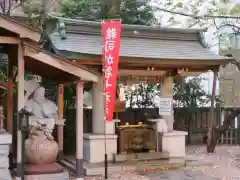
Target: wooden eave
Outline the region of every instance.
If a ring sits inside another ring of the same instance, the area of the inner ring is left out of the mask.
[[[55,81],[60,82],[64,82],[73,81],[77,79],[78,78],[80,78],[85,81],[90,81],[97,82],[100,75],[93,71],[92,71],[85,67],[81,65],[77,65],[61,57],[52,54],[35,45],[30,44],[25,42],[23,42],[24,52],[25,62],[25,66],[27,71],[35,73],[41,76],[46,77]]]
[[[0,15],[0,24],[1,28],[3,28],[9,31],[19,35],[19,37],[25,39],[29,39],[35,42],[39,42],[41,37],[41,32],[39,30],[32,28],[32,27],[18,21],[10,17],[4,16],[5,15]],[[6,43],[7,45],[7,42]]]
[[[119,65],[119,69],[128,69],[132,70],[134,69],[138,70],[145,69],[148,67],[153,67],[156,69],[160,70],[178,68],[186,68],[193,69],[193,71],[197,71],[196,70],[204,72],[205,71],[211,70],[213,68],[214,68],[228,64],[229,60],[234,58],[219,59],[217,60],[208,60],[196,59],[192,60],[174,59],[153,59],[139,58],[133,59],[135,58],[120,57]],[[102,61],[100,57],[100,55],[98,58],[94,57],[92,59],[88,59],[84,60],[85,59],[77,60],[73,60],[71,61],[76,63],[76,64],[88,66],[100,66],[102,65]]]

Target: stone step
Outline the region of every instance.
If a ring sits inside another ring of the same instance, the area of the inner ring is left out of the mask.
[[[76,161],[71,159],[65,158],[64,157],[64,161],[68,162],[69,163],[74,166],[76,165]]]
[[[114,154],[114,157],[113,158],[115,163],[121,162],[130,161],[134,160],[141,161],[156,160],[167,159],[169,158],[169,153],[167,152],[148,152],[144,153],[140,153],[124,154]]]
[[[110,174],[124,172],[144,172],[149,170],[150,171],[155,171],[167,169],[173,169],[178,168],[185,167],[185,161],[180,162],[180,161],[175,163],[170,161],[171,160],[156,160],[152,161],[136,161],[121,163],[109,163],[108,166],[108,173]],[[93,164],[86,163],[84,167],[85,169],[86,175],[104,175],[104,164],[97,164],[93,165]]]
[[[70,172],[75,174],[76,172],[76,168],[75,163],[74,165],[71,161],[67,160],[63,159],[65,160],[62,160],[58,163],[60,164]]]
[[[166,159],[164,160],[142,161],[130,161],[122,163],[108,163],[108,174],[118,173],[125,172],[143,172],[147,170],[151,170],[155,171],[167,169],[173,169],[178,168],[185,167],[185,162],[183,159],[182,161],[178,160],[176,161]],[[84,162],[85,175],[91,176],[100,175],[104,175],[104,163],[97,163],[99,164],[94,163],[90,163]],[[76,171],[76,166],[71,162],[62,159],[61,163],[65,168],[74,174]]]
[[[70,178],[68,171],[66,170],[60,173],[45,174],[33,175],[25,175],[24,178],[26,180],[69,180],[69,176]]]
[[[0,169],[0,180],[12,180],[12,177],[9,170],[7,169]]]

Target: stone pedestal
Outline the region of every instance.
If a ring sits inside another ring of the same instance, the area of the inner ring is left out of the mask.
[[[120,122],[120,120],[116,119],[112,120],[114,121],[106,121],[105,128],[106,126],[106,134],[115,134],[116,130],[115,126],[117,125],[115,124]]]
[[[57,180],[55,179],[64,180],[69,180],[69,173],[60,165],[56,163],[51,163],[53,164],[34,165],[28,164],[25,167],[25,180],[36,180],[34,179],[41,180]]]
[[[5,180],[12,180],[12,178],[10,174],[10,172],[8,168],[9,168],[9,160],[8,158],[10,145],[12,142],[12,135],[11,135],[7,133],[2,133],[4,134],[0,134],[0,175],[2,178],[3,176]]]
[[[185,156],[185,137],[187,134],[187,132],[181,131],[173,131],[171,132],[163,133],[162,138],[162,151],[170,153],[169,154],[169,158],[184,158]]]
[[[156,151],[159,152],[160,152],[161,149],[162,151],[161,141],[162,143],[161,138],[160,136],[159,138],[160,133],[166,133],[168,130],[168,128],[166,123],[164,119],[149,119],[150,123],[151,122],[157,123],[155,124],[156,130]]]
[[[84,134],[84,147],[83,151],[84,155],[84,160],[91,163],[99,163],[104,162],[105,146],[105,140],[104,138],[106,137],[107,150],[108,158],[109,161],[113,161],[113,155],[117,153],[117,138],[118,136],[114,134],[99,135],[93,134]]]

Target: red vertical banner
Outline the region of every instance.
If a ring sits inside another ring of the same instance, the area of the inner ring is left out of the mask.
[[[119,21],[104,21],[102,25],[102,31],[104,47],[103,51],[104,65],[104,91],[105,97],[104,95],[105,107],[105,117],[107,121],[112,121],[113,117],[114,108],[115,108],[116,86],[117,77],[120,47],[120,40],[121,26],[121,22]]]

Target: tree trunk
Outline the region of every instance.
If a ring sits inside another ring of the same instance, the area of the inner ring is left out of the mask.
[[[211,101],[210,116],[210,121],[208,123],[208,139],[207,143],[208,141],[207,145],[210,145],[212,140],[213,133],[213,129],[216,125],[214,116],[215,114],[215,106],[214,108],[215,103],[216,87],[217,75],[217,71],[216,69],[212,71],[214,72],[213,79],[213,83],[212,92]]]
[[[234,110],[229,114],[224,119],[223,125],[218,129],[214,129],[214,132],[211,139],[210,144],[207,145],[207,152],[210,153],[214,153],[215,149],[216,146],[219,139],[224,133],[224,132],[228,130],[231,125],[232,121],[234,121],[236,116],[239,114],[240,114],[240,109],[236,110]]]
[[[191,143],[191,138],[192,132],[191,134],[192,130],[192,113],[190,112],[188,112],[188,117],[187,115],[188,121],[188,135],[187,142],[189,146]]]

